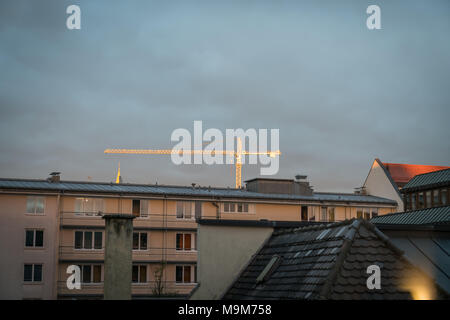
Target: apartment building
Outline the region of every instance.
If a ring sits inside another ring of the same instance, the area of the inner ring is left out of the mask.
[[[0,179],[0,297],[2,299],[98,299],[103,297],[105,232],[102,215],[120,213],[134,214],[132,297],[136,299],[163,296],[186,297],[197,284],[197,218],[241,221],[245,220],[294,221],[338,221],[358,217],[370,218],[394,212],[397,206],[395,201],[378,197],[359,194],[319,193],[312,190],[307,182],[287,179],[255,179],[247,182],[247,188],[242,190],[223,188],[101,183],[61,181],[57,174],[46,180]],[[67,268],[72,265],[80,266],[82,289],[69,289],[67,285]]]

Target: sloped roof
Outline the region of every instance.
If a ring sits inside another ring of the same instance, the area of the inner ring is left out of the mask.
[[[450,224],[450,206],[443,206],[441,207],[437,207],[424,209],[392,214],[382,215],[372,218],[371,222],[375,224],[381,224],[404,225],[421,225]]]
[[[336,202],[353,202],[378,204],[397,205],[396,201],[384,198],[374,196],[342,193],[315,193],[311,195],[275,194],[268,194],[230,188],[219,188],[176,186],[141,184],[120,184],[93,182],[76,182],[72,181],[50,182],[46,180],[14,179],[0,178],[0,189],[39,190],[43,190],[59,192],[81,192],[104,193],[140,194],[155,195],[186,196],[207,197],[239,198],[254,199],[279,200],[329,201]]]
[[[450,185],[450,169],[441,170],[429,173],[417,175],[414,177],[403,187],[402,192],[408,191],[412,191],[432,187],[436,187]]]
[[[412,299],[411,293],[403,286],[418,278],[429,278],[405,259],[400,251],[389,241],[387,237],[367,221],[353,219],[338,223],[276,231],[262,248],[254,257],[225,295],[223,299],[384,299]],[[379,265],[381,272],[381,289],[371,290],[367,288],[366,282],[369,275],[366,268],[371,265]],[[265,282],[257,284],[256,280],[271,259],[276,255],[281,256],[280,261],[276,268],[267,278]]]
[[[409,164],[389,163],[383,162],[384,167],[386,168],[393,180],[397,185],[399,187],[401,187],[407,183],[415,176],[421,174],[428,173],[440,170],[446,169],[450,169],[450,167],[446,166],[421,165]]]

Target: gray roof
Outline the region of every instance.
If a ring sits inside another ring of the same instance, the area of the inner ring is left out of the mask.
[[[419,277],[429,280],[432,279],[403,257],[403,253],[380,231],[370,223],[361,219],[359,220],[348,220],[338,223],[275,231],[267,242],[255,256],[226,293],[223,299],[335,299],[339,300],[348,299],[411,299],[411,294],[401,285]],[[367,288],[367,268],[372,265],[380,266],[381,280],[381,289],[371,290]],[[278,263],[266,273],[268,269],[268,263],[275,257],[280,257]],[[446,295],[437,286],[439,294]],[[263,282],[256,281],[264,276]]]
[[[311,201],[352,202],[375,204],[397,205],[396,201],[384,198],[374,196],[342,193],[321,193],[317,192],[310,196],[286,194],[269,194],[229,188],[221,188],[174,186],[156,185],[126,184],[63,181],[59,182],[51,182],[43,180],[8,179],[0,178],[0,189],[41,190],[57,192],[76,192],[99,193],[139,194],[154,195],[185,196],[191,196],[211,198],[235,198],[256,199],[279,200],[296,201],[294,200]]]
[[[405,252],[406,258],[432,278],[438,283],[440,287],[448,293],[450,293],[450,240],[448,232],[437,234],[432,236],[428,235],[409,233],[405,236],[404,232],[390,232],[389,237],[393,244]]]
[[[441,170],[414,176],[402,189],[401,192],[418,190],[421,189],[450,185],[450,169]]]
[[[446,224],[450,224],[450,206],[445,206],[441,207],[438,207],[418,210],[399,213],[388,214],[379,216],[371,219],[371,222],[377,224],[405,225],[427,225]]]

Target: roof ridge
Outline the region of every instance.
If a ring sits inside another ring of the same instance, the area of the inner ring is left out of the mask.
[[[324,223],[316,222],[318,223],[313,225],[299,226],[301,227],[288,228],[277,230],[273,232],[273,235],[280,235],[284,234],[300,232],[309,231],[314,231],[321,230],[333,227],[336,227],[349,224],[356,219],[351,219],[349,220],[345,220],[336,222]]]
[[[421,211],[430,211],[434,209],[449,207],[450,207],[450,203],[449,205],[443,205],[435,207],[426,208],[413,210],[400,212],[396,212],[382,215],[370,219],[372,222],[372,219],[375,220],[378,218],[379,218],[396,215],[401,215],[410,214]]]
[[[329,299],[329,295],[331,294],[331,290],[337,278],[339,271],[340,271],[353,243],[356,234],[362,224],[363,219],[352,219],[348,220],[351,224],[350,228],[345,235],[343,244],[340,252],[337,258],[333,267],[327,277],[318,295],[319,299]]]

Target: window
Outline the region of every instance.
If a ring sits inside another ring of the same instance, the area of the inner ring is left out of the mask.
[[[329,208],[328,209],[328,221],[333,222],[335,221],[335,208],[333,207]]]
[[[308,219],[308,207],[306,206],[301,206],[301,220],[303,221],[307,221]]]
[[[311,207],[311,215],[310,213],[309,221],[315,221],[316,217],[315,210],[316,212],[316,207],[312,206],[314,207]]]
[[[26,231],[25,246],[28,247],[43,247],[43,230],[35,230],[30,229]]]
[[[191,283],[191,266],[176,266],[176,283]]]
[[[431,198],[431,191],[426,191],[426,207],[432,207]]]
[[[423,192],[420,192],[418,195],[418,209],[420,209],[424,208],[424,197]]]
[[[435,206],[435,207],[440,205],[439,192],[439,191],[440,190],[436,189],[434,190],[433,191],[433,206]]]
[[[193,249],[191,244],[192,236],[191,234],[183,234],[179,233],[177,234],[176,235],[176,250],[191,250]]]
[[[248,213],[249,211],[249,207],[248,203],[224,203],[223,206],[223,212],[228,213]]]
[[[360,208],[357,209],[357,213],[356,217],[357,219],[361,219],[363,216],[363,210]]]
[[[441,204],[443,205],[447,205],[449,201],[448,200],[448,190],[446,189],[441,189]]]
[[[147,266],[145,265],[133,265],[132,270],[132,282],[135,283],[146,283],[147,281]]]
[[[147,250],[147,233],[143,232],[137,232],[133,233],[133,250]]]
[[[75,201],[75,215],[93,216],[103,212],[104,210],[104,200],[99,198],[76,198]]]
[[[42,280],[42,264],[25,264],[24,267],[24,281],[27,282],[41,282]]]
[[[44,202],[45,198],[44,197],[34,196],[31,196],[27,197],[27,211],[25,211],[29,214],[44,214]]]
[[[373,208],[371,213],[371,217],[373,218],[378,216],[378,208]]]
[[[327,207],[321,207],[321,217],[320,221],[327,221]]]
[[[411,210],[416,210],[417,206],[416,208],[416,195],[417,194],[413,193],[411,195]]]
[[[192,217],[192,201],[177,201],[176,213],[176,217],[180,219],[191,219]]]
[[[362,209],[364,210],[364,216],[363,214],[364,219],[369,220],[370,218],[370,210],[371,209],[367,208]]]
[[[146,218],[148,217],[148,200],[144,200],[134,199],[132,201],[132,213],[135,217]]]
[[[102,240],[103,236],[101,231],[75,231],[75,235],[74,248],[77,249],[101,249],[103,248],[102,244]]]
[[[100,283],[102,280],[102,269],[101,265],[79,265],[81,273],[81,282],[86,284],[89,283]]]

